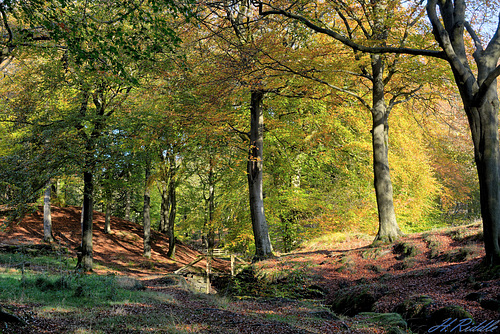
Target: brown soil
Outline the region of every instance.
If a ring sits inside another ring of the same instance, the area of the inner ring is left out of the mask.
[[[436,246],[430,247],[425,233],[407,236],[397,242],[415,245],[416,252],[405,258],[393,250],[393,245],[370,247],[371,239],[352,237],[325,250],[305,250],[261,262],[257,266],[259,270],[264,270],[270,275],[303,268],[313,283],[328,291],[327,301],[340,289],[358,284],[371,283],[384,284],[391,291],[376,303],[376,312],[392,312],[395,306],[409,296],[425,294],[434,300],[433,308],[457,304],[469,311],[477,322],[500,319],[500,313],[482,308],[479,302],[466,300],[468,294],[478,292],[491,299],[500,298],[500,281],[496,279],[479,280],[477,269],[484,254],[482,243],[475,238],[480,228],[477,224],[473,226],[455,228],[456,232],[445,230],[431,232]],[[162,234],[154,233],[155,244],[151,261],[142,257],[142,231],[139,225],[117,218],[112,219],[112,235],[103,234],[104,220],[103,214],[95,213],[94,258],[99,265],[95,270],[99,275],[117,271],[142,280],[148,289],[171,295],[175,302],[161,305],[162,310],[177,320],[176,329],[184,333],[385,333],[383,327],[376,325],[367,325],[360,327],[360,316],[339,320],[310,318],[311,312],[322,308],[323,301],[317,301],[318,308],[303,305],[300,301],[276,298],[270,299],[231,300],[223,307],[215,305],[212,300],[195,295],[177,286],[163,285],[162,276],[194,260],[200,253],[185,245],[178,245],[175,262],[165,258],[168,241]],[[53,210],[53,231],[58,243],[73,250],[79,245],[80,212],[78,208],[70,207]],[[63,318],[42,318],[30,311],[34,305],[17,305],[19,316],[30,314],[31,326],[22,328],[14,327],[16,331],[3,331],[7,333],[77,333],[74,321]],[[39,243],[43,236],[41,212],[37,212],[0,234],[1,243]],[[151,312],[151,305],[129,305],[121,307],[120,312],[146,315]],[[448,255],[465,247],[470,251],[467,259],[460,261],[450,259]],[[167,333],[161,330],[129,330],[113,328],[108,333]],[[228,261],[218,260],[214,266],[220,270],[228,270]],[[278,319],[291,317],[297,321],[286,322]],[[205,264],[200,262],[199,267],[204,268]]]

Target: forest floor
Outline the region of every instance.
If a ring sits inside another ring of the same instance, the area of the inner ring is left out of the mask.
[[[500,280],[481,276],[479,269],[484,250],[482,245],[480,224],[453,227],[405,236],[395,244],[371,246],[371,238],[347,234],[330,243],[313,246],[258,263],[254,268],[259,281],[249,283],[250,288],[238,286],[240,294],[228,296],[224,288],[220,288],[217,294],[208,295],[193,292],[181,284],[173,284],[169,274],[197,258],[201,253],[183,244],[177,246],[175,261],[166,258],[169,240],[156,232],[153,237],[154,243],[151,260],[142,256],[142,230],[139,225],[114,217],[111,222],[112,234],[104,234],[104,216],[96,211],[93,244],[96,275],[126,276],[137,280],[156,297],[154,302],[112,304],[88,310],[57,307],[47,310],[46,306],[21,298],[14,302],[2,301],[4,308],[12,310],[29,324],[24,326],[0,323],[0,332],[5,333],[281,333],[391,333],[387,324],[369,321],[369,315],[337,316],[329,311],[327,306],[339,291],[362,285],[383,286],[388,292],[376,301],[372,310],[381,313],[394,312],[395,307],[412,296],[429,296],[432,300],[431,308],[438,309],[447,306],[461,306],[478,322],[500,320],[498,308],[487,307],[481,300],[498,300],[500,296]],[[67,248],[74,259],[80,236],[80,210],[74,207],[60,208],[53,207],[52,223],[56,244]],[[39,244],[43,236],[42,213],[38,211],[0,231],[0,244]],[[213,262],[214,271],[229,272],[229,261],[220,259]],[[0,263],[0,272],[13,270],[11,263]],[[196,264],[202,271],[207,264],[202,261]],[[400,333],[412,333],[409,329],[403,328]],[[311,295],[311,286],[319,293]],[[295,297],[287,289],[297,291]],[[32,271],[45,269],[31,267]],[[480,297],[471,299],[471,294]]]

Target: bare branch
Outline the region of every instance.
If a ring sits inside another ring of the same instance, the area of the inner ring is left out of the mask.
[[[473,40],[475,44],[476,48],[476,50],[480,51],[484,50],[483,49],[481,42],[479,38],[471,26],[469,22],[465,22],[465,26],[467,31]]]
[[[396,105],[400,104],[405,103],[412,99],[417,92],[424,86],[420,84],[420,86],[408,92],[404,92],[397,94],[394,95],[390,100],[388,106],[388,111],[392,110],[392,108]],[[399,98],[404,97],[403,99],[399,99]]]
[[[232,126],[230,123],[227,123],[227,124],[232,130],[232,131],[237,133],[249,139],[250,139],[250,133],[248,132],[241,131]]]
[[[362,45],[356,43],[349,38],[342,35],[332,30],[320,26],[312,22],[308,19],[300,15],[297,15],[274,7],[272,10],[263,11],[262,8],[263,4],[259,1],[259,14],[263,16],[274,15],[281,15],[298,21],[315,31],[329,36],[337,40],[356,51],[376,54],[387,53],[406,54],[428,56],[447,60],[447,54],[441,51],[420,49],[390,47],[369,47]]]
[[[0,2],[0,12],[2,17],[3,23],[8,33],[8,40],[6,44],[8,46],[9,46],[13,39],[13,35],[12,31],[8,22],[7,15],[6,13],[2,2],[1,4]]]

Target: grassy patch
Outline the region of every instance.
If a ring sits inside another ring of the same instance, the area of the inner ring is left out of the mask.
[[[413,243],[409,242],[399,242],[394,245],[393,249],[393,253],[400,255],[396,258],[400,260],[401,260],[408,257],[414,257],[419,254],[421,253],[421,252],[417,245]]]
[[[423,236],[423,241],[427,242],[429,250],[428,257],[428,258],[432,259],[438,257],[441,251],[440,250],[440,242],[438,238],[435,235],[431,234],[427,234]]]
[[[296,263],[283,261],[276,263],[269,267],[258,264],[246,267],[237,275],[232,279],[227,290],[229,294],[234,296],[269,297],[294,298],[307,298],[313,294],[318,292],[310,287],[312,279],[311,270],[312,263]]]
[[[345,242],[349,240],[349,238],[347,234],[340,232],[336,232],[334,233],[324,234],[319,237],[313,239],[305,242],[303,245],[303,248],[310,250],[331,249],[335,244]]]
[[[90,307],[103,305],[107,305],[113,302],[130,302],[143,300],[143,295],[128,286],[123,287],[124,283],[119,278],[112,276],[103,276],[80,274],[77,273],[64,275],[36,274],[23,274],[18,272],[14,273],[9,272],[0,274],[0,301],[14,301],[39,303],[46,305],[76,307]]]
[[[342,265],[335,270],[338,272],[342,272],[347,271],[352,273],[355,272],[356,268],[356,264],[353,258],[348,254],[343,254],[338,262]]]
[[[481,254],[481,248],[477,245],[466,245],[457,249],[446,252],[441,256],[441,260],[445,262],[461,262],[473,259],[477,257]]]
[[[473,243],[483,241],[484,237],[482,229],[475,225],[464,226],[456,229],[450,230],[447,234],[453,240],[459,243]]]

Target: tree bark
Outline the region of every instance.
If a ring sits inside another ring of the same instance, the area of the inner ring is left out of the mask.
[[[434,36],[446,55],[460,93],[468,119],[474,146],[474,155],[479,179],[481,211],[483,226],[485,249],[485,263],[491,266],[500,264],[500,186],[500,156],[498,126],[499,103],[496,78],[500,73],[500,67],[498,63],[500,56],[500,21],[494,34],[487,47],[483,49],[482,43],[465,19],[466,5],[464,0],[447,1],[428,0],[426,8],[428,17],[433,27]],[[476,50],[473,55],[477,68],[477,79],[470,67],[464,40],[465,28],[475,43]],[[438,18],[437,9],[438,5],[442,19]]]
[[[166,233],[167,229],[166,225],[167,227],[166,221],[167,221],[166,217],[168,217],[168,210],[167,206],[168,198],[168,193],[167,186],[164,184],[162,187],[161,195],[161,199],[160,216],[159,231],[162,233]]]
[[[93,190],[94,186],[93,175],[92,171],[84,171],[84,195],[82,211],[83,218],[82,227],[82,240],[80,249],[81,255],[79,256],[79,260],[76,267],[85,271],[92,271],[93,263],[93,244],[92,240],[93,234]]]
[[[108,201],[105,205],[105,226],[104,233],[106,234],[110,234],[111,232],[110,222],[111,214],[111,205]]]
[[[150,165],[149,158],[146,162],[145,175],[145,180],[144,201],[143,214],[144,236],[144,256],[150,259],[151,255],[151,230],[150,207],[150,191],[149,187],[150,169],[151,171]]]
[[[51,182],[50,179],[47,183],[46,188],[44,195],[44,217],[43,222],[44,232],[44,236],[43,241],[46,242],[53,242],[54,240],[52,232],[51,209]]]
[[[478,174],[480,189],[480,198],[486,256],[485,258],[487,265],[496,265],[500,264],[500,248],[499,244],[500,212],[499,173],[500,169],[499,162],[500,153],[499,150],[498,127],[498,102],[494,105],[491,100],[478,107],[472,107],[470,113],[477,116],[473,123],[480,122],[481,126],[477,134],[473,135],[475,159]]]
[[[175,256],[176,241],[175,238],[175,228],[176,206],[177,202],[176,201],[176,190],[175,173],[173,170],[172,173],[171,178],[169,186],[169,210],[167,226],[167,234],[169,241],[169,248],[167,253],[167,257],[174,258]]]
[[[213,219],[214,221],[215,201],[215,184],[213,168],[213,162],[212,157],[209,157],[209,165],[208,186],[209,190],[207,208],[208,212],[207,233],[207,248],[210,250],[214,248],[215,244],[215,231],[214,224]]]
[[[247,166],[247,173],[249,188],[249,199],[251,218],[255,244],[255,255],[253,261],[258,261],[273,256],[271,243],[268,230],[268,226],[265,215],[263,196],[263,138],[264,120],[262,104],[264,96],[264,91],[260,90],[252,90],[251,95],[251,104],[250,108],[251,116],[250,139],[249,156]]]
[[[104,233],[106,234],[110,234],[111,232],[110,220],[111,216],[111,209],[112,195],[110,190],[106,191],[105,208],[105,224]]]
[[[126,190],[125,199],[125,215],[124,219],[128,221],[130,221],[131,202],[131,190],[129,189]]]
[[[384,69],[384,63],[382,55],[371,55],[372,67],[373,86],[372,95],[373,99],[372,116],[372,135],[373,157],[374,183],[378,211],[379,225],[379,229],[375,241],[392,242],[402,235],[402,233],[398,226],[393,202],[393,188],[390,173],[388,157],[389,133],[388,117],[389,115],[388,109],[385,103],[385,88],[383,75]]]

